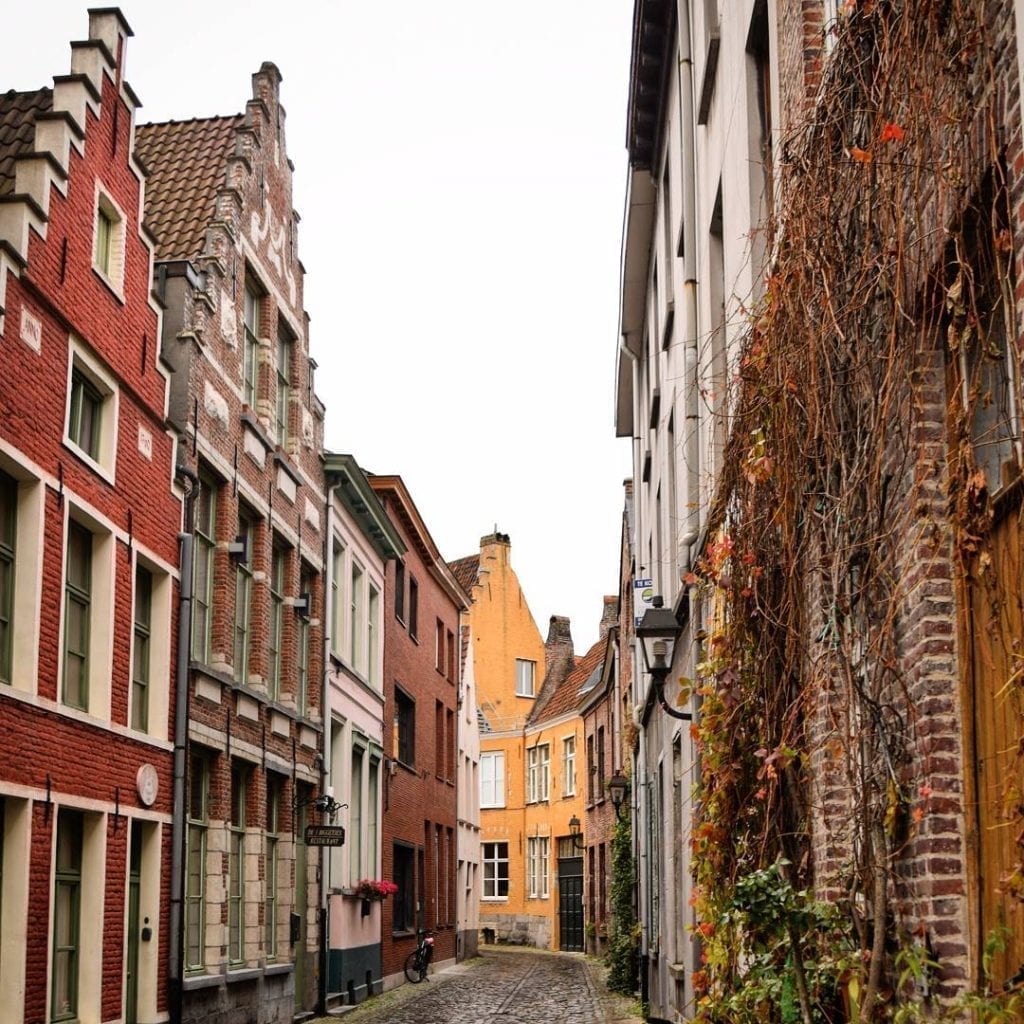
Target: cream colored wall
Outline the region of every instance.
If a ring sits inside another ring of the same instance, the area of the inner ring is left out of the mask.
[[[30,801],[5,796],[3,847],[2,854],[4,866],[0,899],[0,944],[4,952],[0,960],[0,1004],[13,1021],[22,1019],[25,997],[26,937],[28,925],[28,883],[31,845]]]

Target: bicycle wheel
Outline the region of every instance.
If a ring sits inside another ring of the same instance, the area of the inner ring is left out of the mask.
[[[407,980],[412,983],[419,983],[425,975],[425,970],[421,974],[420,960],[418,954],[418,950],[413,950],[407,957],[404,964],[404,973]]]

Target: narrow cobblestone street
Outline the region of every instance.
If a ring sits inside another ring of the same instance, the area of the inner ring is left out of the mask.
[[[551,1024],[640,1024],[633,1002],[608,992],[604,984],[605,967],[583,956],[530,950],[491,948],[475,959],[431,976],[428,982],[417,985],[408,984],[370,1000],[342,1016],[346,1024],[508,1024],[523,1020],[543,1020]],[[325,1016],[316,1024],[328,1024],[339,1018]]]

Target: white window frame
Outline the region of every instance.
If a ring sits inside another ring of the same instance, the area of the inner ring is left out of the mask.
[[[330,569],[331,575],[331,592],[332,602],[330,628],[331,633],[330,644],[331,655],[342,659],[346,617],[345,596],[347,589],[346,584],[347,546],[340,536],[335,535],[332,541]]]
[[[534,746],[527,749],[527,803],[547,802],[550,797],[550,745],[545,743]]]
[[[549,898],[550,873],[549,867],[550,853],[550,837],[546,836],[528,837],[527,846],[527,859],[528,893],[529,898]]]
[[[480,753],[480,766],[479,770],[480,784],[480,808],[502,808],[506,806],[505,774],[505,751],[489,751]]]
[[[533,698],[536,694],[536,661],[516,658],[516,696]]]
[[[507,841],[486,841],[481,844],[481,865],[483,869],[483,875],[481,893],[481,900],[488,902],[508,902],[508,889],[510,885],[509,870],[509,845]],[[500,895],[500,884],[503,880],[506,884],[506,895]],[[488,879],[488,866],[493,867],[493,879]],[[500,873],[504,864],[504,876]],[[467,898],[471,893],[467,887]],[[502,857],[502,848],[505,849]],[[488,893],[489,886],[492,891]]]
[[[63,444],[97,473],[112,485],[116,484],[116,462],[119,404],[119,392],[117,380],[110,370],[73,335],[69,339],[66,397]],[[100,395],[100,407],[99,442],[97,456],[93,457],[71,437],[72,381],[76,373],[82,376]]]
[[[576,796],[576,774],[575,770],[576,754],[576,736],[572,735],[563,738],[562,745],[562,793],[564,797]]]
[[[31,469],[7,456],[4,443],[0,439],[0,469],[16,484],[15,507],[12,602],[11,607],[10,688],[27,693],[36,693],[38,684],[38,662],[40,647],[41,617],[39,613],[42,591],[42,561],[44,548],[42,543],[45,509],[45,486]]]
[[[108,190],[97,180],[95,185],[94,218],[92,237],[92,267],[97,276],[112,290],[119,300],[124,301],[124,276],[125,266],[126,220],[124,212]],[[97,258],[98,252],[97,246],[101,212],[110,224],[110,232],[107,248],[107,269],[103,268]]]
[[[166,667],[171,664],[172,640],[171,636],[172,588],[171,578],[166,569],[141,553],[137,553],[134,569],[143,569],[149,573],[151,580],[149,640],[148,717],[145,735],[162,740],[168,739],[167,726],[169,707],[169,678]],[[132,621],[135,622],[135,602],[137,598],[134,583],[136,575],[133,570],[133,598]],[[132,639],[131,663],[134,667],[135,631],[133,627]],[[133,707],[129,706],[128,723],[133,722]],[[133,691],[129,697],[130,706],[134,698]]]
[[[111,668],[113,661],[115,573],[116,541],[111,524],[98,520],[82,509],[71,505],[64,521],[62,541],[61,614],[59,649],[60,655],[57,693],[60,706],[73,714],[83,714],[109,721],[111,712]],[[87,685],[86,707],[82,709],[64,703],[65,644],[68,531],[72,520],[92,535],[90,571]]]
[[[838,0],[822,0],[823,53],[826,57],[834,50],[838,28]]]

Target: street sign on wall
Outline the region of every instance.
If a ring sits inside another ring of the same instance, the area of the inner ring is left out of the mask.
[[[639,626],[644,614],[648,609],[653,607],[654,590],[653,585],[653,579],[647,578],[635,578],[634,582],[633,605],[635,626]]]
[[[305,842],[307,846],[343,846],[345,841],[345,830],[343,826],[325,825],[307,825],[305,831]]]

